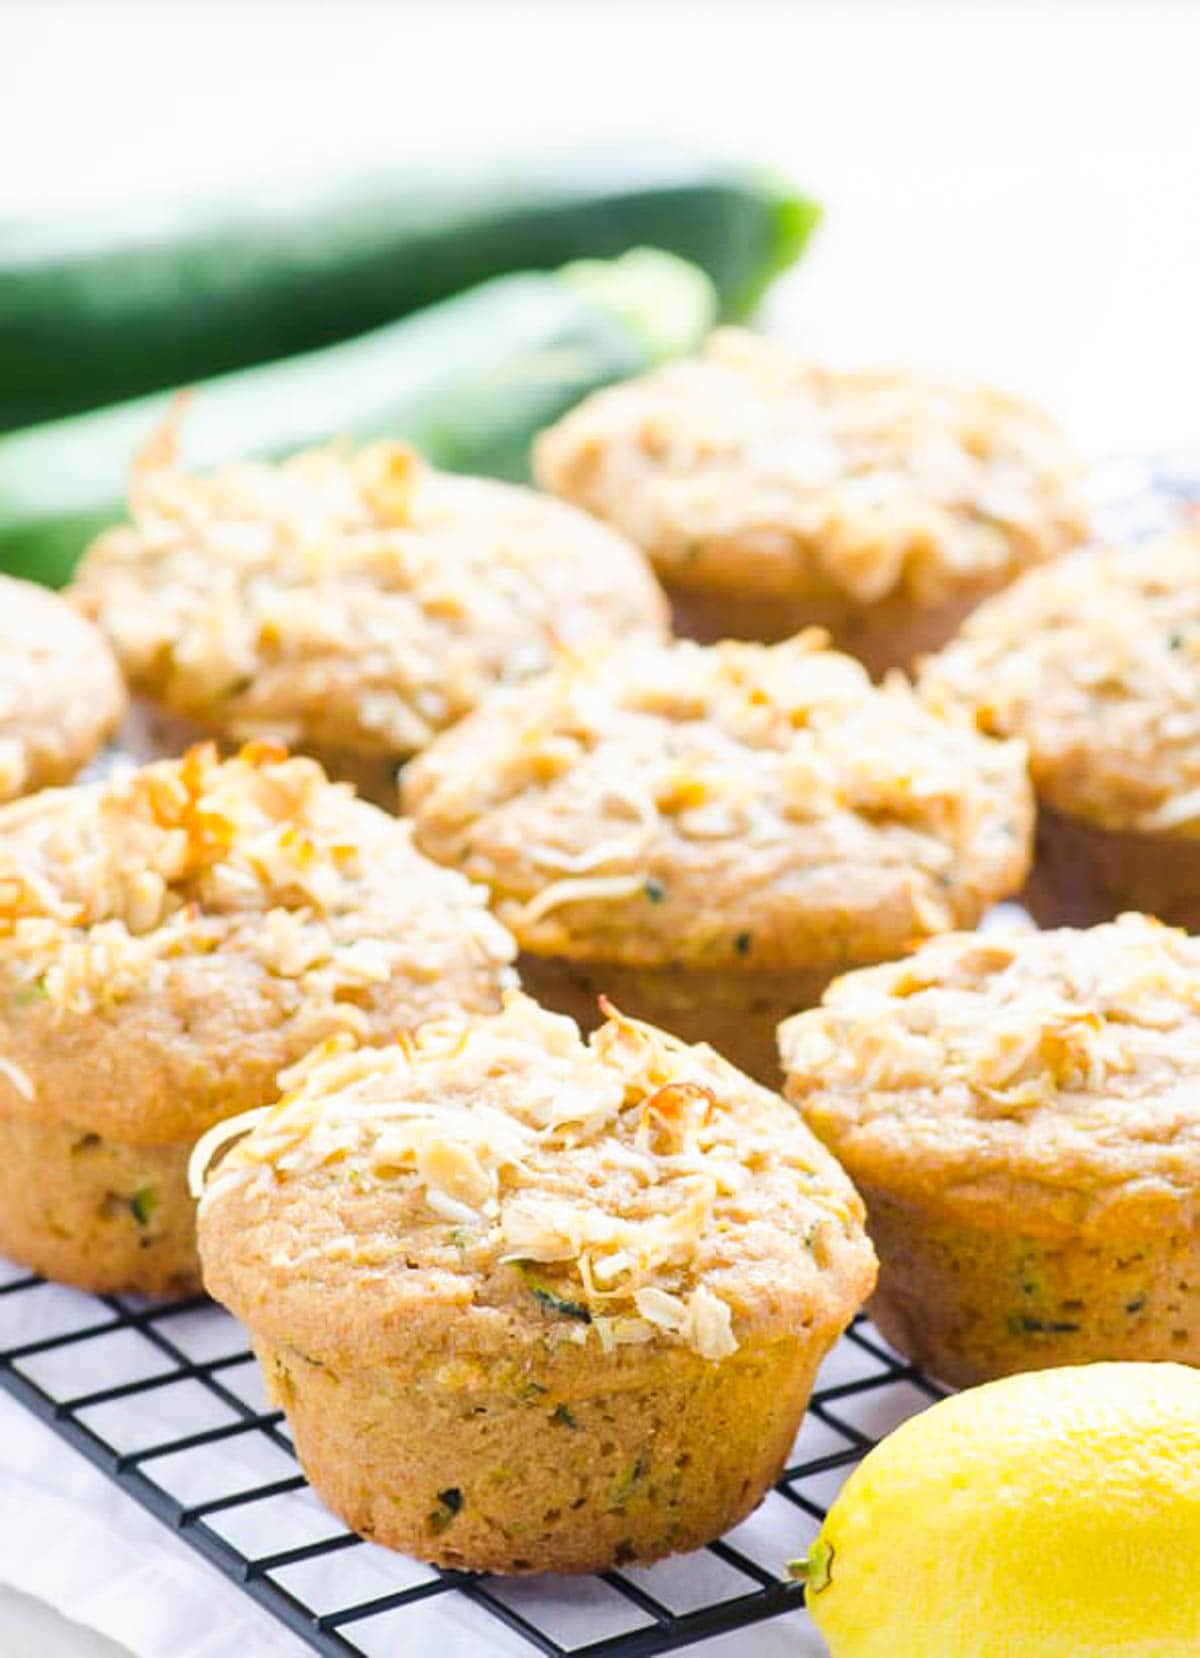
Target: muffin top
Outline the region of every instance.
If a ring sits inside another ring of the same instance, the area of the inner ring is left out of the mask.
[[[196,1148],[192,1174],[198,1187],[224,1140],[249,1128],[210,1174],[200,1205],[201,1250],[208,1288],[253,1326],[310,1354],[426,1363],[429,1351],[450,1347],[458,1361],[535,1347],[547,1361],[577,1368],[586,1349],[609,1355],[650,1343],[682,1344],[709,1361],[733,1354],[744,1341],[839,1329],[872,1287],[875,1260],[862,1232],[862,1207],[847,1179],[790,1107],[715,1055],[613,1012],[585,1046],[574,1022],[511,992],[500,1015],[433,1022],[386,1048],[358,1047],[348,1035],[333,1039],[281,1080],[290,1091],[278,1106],[220,1126]]]
[[[103,636],[58,596],[35,584],[0,575],[0,802],[68,780],[95,755],[125,713],[126,695],[117,665]]]
[[[925,697],[937,707],[966,706],[984,732],[1024,738],[1039,796],[1055,810],[1103,829],[1183,837],[1200,836],[1200,532],[1183,532],[1149,543],[1076,553],[1024,578],[969,617],[959,638],[926,663],[920,680]]]
[[[1087,529],[1076,463],[1056,426],[1042,413],[1006,395],[898,371],[836,372],[813,365],[787,346],[735,329],[713,334],[702,359],[669,364],[642,378],[594,394],[537,441],[534,470],[541,485],[591,510],[643,545],[670,586],[765,595],[843,597],[866,606],[895,593],[929,607],[998,587],[1031,564],[1053,557],[1080,540]]]
[[[406,770],[404,793],[422,850],[491,887],[497,913],[530,952],[643,966],[776,972],[878,959],[952,926],[973,924],[989,901],[1018,889],[1028,868],[1032,805],[1021,745],[997,743],[921,708],[903,679],[875,688],[858,662],[824,647],[824,635],[813,629],[782,645],[635,645],[567,661],[534,682],[498,693]]]
[[[407,827],[327,780],[318,765],[259,744],[221,764],[210,745],[106,783],[47,792],[0,809],[0,1107],[138,1143],[163,1143],[193,1136],[221,1117],[276,1097],[275,1075],[335,1030],[388,1038],[399,1028],[458,1009],[492,1010],[511,975],[512,940],[485,908],[485,895],[460,876],[432,865],[413,849]]]
[[[435,472],[401,443],[378,443],[354,453],[333,449],[300,453],[280,465],[243,463],[197,478],[173,466],[144,468],[135,475],[131,523],[104,532],[85,555],[72,596],[109,636],[133,688],[174,712],[236,739],[267,738],[302,747],[387,756],[411,754],[470,709],[490,685],[544,668],[556,645],[641,630],[659,634],[665,626],[665,602],[640,552],[583,514],[515,486]]]
[[[1129,1204],[1148,1216],[1194,1198],[1200,1182],[1200,1111],[1195,1084],[1200,1065],[1200,940],[1136,913],[1088,930],[990,932],[949,936],[927,943],[906,961],[848,974],[831,985],[820,1007],[797,1015],[779,1027],[788,1094],[823,1141],[865,1188],[994,1209],[1011,1226],[1035,1205],[1070,1226],[1113,1219],[1116,1206]]]

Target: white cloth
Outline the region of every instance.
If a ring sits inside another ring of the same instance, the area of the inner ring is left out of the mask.
[[[184,1545],[160,1523],[9,1396],[0,1396],[0,1582],[42,1599],[73,1620],[114,1640],[137,1658],[217,1658],[240,1652],[295,1658],[307,1648]],[[0,1628],[0,1652],[7,1651]]]

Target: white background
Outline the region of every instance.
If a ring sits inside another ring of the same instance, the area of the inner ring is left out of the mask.
[[[1195,325],[1200,276],[1200,7],[1186,0],[911,3],[665,0],[473,0],[379,5],[254,3],[7,5],[0,0],[0,209],[13,205],[88,199],[160,186],[176,190],[279,167],[301,171],[352,159],[594,135],[699,137],[783,165],[825,199],[829,214],[811,258],[780,293],[775,315],[814,352],[836,359],[904,359],[990,377],[1045,399],[1090,447],[1200,440],[1200,329]]]
[[[592,136],[691,136],[782,166],[827,203],[827,219],[809,258],[771,301],[770,324],[834,361],[904,360],[991,379],[1045,400],[1089,449],[1200,445],[1200,113],[1200,8],[1187,0],[958,4],[725,0],[571,0],[301,5],[277,3],[13,4],[0,3],[0,214],[166,188],[180,193],[248,174],[327,168],[346,161]],[[21,1623],[15,1601],[0,1598],[0,1658],[101,1650]],[[752,1658],[756,1636],[744,1636],[737,1652]]]

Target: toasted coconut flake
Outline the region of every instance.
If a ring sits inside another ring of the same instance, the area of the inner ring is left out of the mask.
[[[926,703],[940,711],[967,712],[982,730],[1026,742],[1038,794],[1057,812],[1108,831],[1195,838],[1200,832],[1200,531],[1191,529],[1137,545],[1085,549],[1027,576],[971,614],[957,638],[924,664],[919,685]]]
[[[812,1166],[763,1126],[747,1137],[726,1097],[753,1087],[711,1054],[617,1014],[586,1046],[572,1023],[513,993],[498,1017],[430,1023],[385,1049],[328,1044],[287,1076],[292,1092],[275,1109],[250,1119],[254,1132],[239,1139],[240,1122],[229,1131],[232,1144],[207,1182],[206,1205],[250,1183],[318,1177],[360,1190],[387,1188],[422,1197],[429,1227],[470,1225],[477,1245],[499,1266],[514,1266],[533,1283],[535,1296],[609,1350],[666,1336],[715,1361],[736,1350],[732,1308],[703,1278],[724,1203],[736,1203],[748,1175],[744,1159],[757,1157],[791,1170],[808,1191]],[[217,1130],[198,1151],[197,1181],[227,1136]],[[813,1195],[819,1215],[841,1214],[841,1201]],[[581,1185],[560,1178],[566,1169],[586,1169],[591,1177]],[[599,1202],[597,1186],[612,1194]]]
[[[407,768],[403,792],[422,849],[490,885],[498,913],[530,953],[639,966],[781,972],[896,954],[927,934],[974,923],[992,898],[1015,891],[1028,869],[1033,807],[1023,746],[982,737],[964,713],[942,714],[922,705],[902,677],[874,687],[860,664],[826,648],[815,631],[778,646],[632,643],[592,653],[520,687],[502,690]],[[868,866],[877,880],[878,904],[859,913],[852,901]],[[852,897],[834,929],[827,919],[837,902],[839,868]],[[753,956],[736,945],[746,927],[757,936]]]
[[[565,905],[617,901],[633,896],[645,887],[644,876],[624,876],[571,878],[557,881],[544,888],[520,909],[519,925],[531,926],[555,909]]]
[[[1141,1177],[1192,1187],[1200,1151],[1200,1121],[1190,1100],[1200,1063],[1200,941],[1143,915],[1125,914],[1114,923],[1083,930],[953,935],[929,942],[906,961],[848,974],[831,986],[821,1007],[796,1015],[779,1028],[788,1094],[837,1146],[844,1134],[858,1154],[866,1143],[921,1160],[926,1180],[944,1157],[971,1183],[1002,1166],[1040,1184],[1066,1183],[1092,1197],[1139,1168]]]
[[[200,1137],[193,1149],[188,1161],[188,1186],[192,1197],[199,1200],[204,1197],[210,1170],[219,1152],[248,1134],[269,1116],[270,1107],[261,1107],[238,1114],[215,1125]]]
[[[36,1092],[33,1082],[25,1071],[14,1062],[0,1055],[0,1075],[6,1078],[27,1103],[33,1103],[36,1097]]]

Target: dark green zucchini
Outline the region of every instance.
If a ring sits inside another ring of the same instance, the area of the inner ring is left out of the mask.
[[[772,174],[675,147],[640,146],[526,155],[290,186],[254,187],[203,203],[176,201],[0,225],[0,428],[22,425],[320,347],[389,322],[500,273],[554,268],[575,257],[612,257],[640,244],[665,248],[709,271],[725,318],[743,316],[771,278],[797,258],[819,213],[816,207]]]
[[[712,323],[717,303],[704,273],[670,255],[642,248],[613,261],[581,261],[558,272],[508,275],[352,341],[202,383],[196,387],[182,424],[183,460],[202,469],[243,456],[275,456],[339,436],[408,438],[441,467],[508,477],[524,477],[531,438],[590,390],[697,346]],[[56,586],[66,581],[89,538],[123,515],[131,464],[170,411],[173,396],[167,392],[0,435],[0,569]]]

